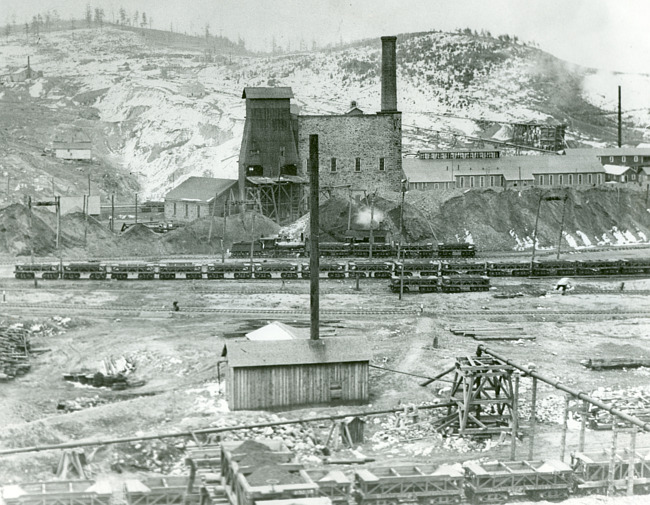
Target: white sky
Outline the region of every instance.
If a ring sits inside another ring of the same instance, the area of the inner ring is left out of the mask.
[[[252,49],[269,47],[272,36],[284,48],[289,40],[294,49],[302,38],[309,46],[313,38],[320,44],[408,32],[465,28],[489,30],[493,35],[503,34],[516,35],[523,41],[535,41],[545,50],[563,59],[586,66],[616,71],[650,73],[650,1],[646,0],[19,0],[0,0],[0,23],[5,24],[15,14],[18,22],[29,20],[35,14],[56,9],[64,19],[74,16],[81,19],[87,3],[93,7],[104,7],[108,21],[117,16],[121,5],[131,14],[137,9],[153,18],[153,28],[168,29],[173,22],[175,31],[203,33],[206,22],[210,24],[212,35],[221,33],[234,39],[240,34]]]

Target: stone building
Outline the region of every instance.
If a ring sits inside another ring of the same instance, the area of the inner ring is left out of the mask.
[[[190,177],[165,195],[164,205],[165,219],[178,222],[188,222],[214,215],[223,216],[225,200],[235,200],[236,180],[199,177]]]
[[[306,187],[308,175],[309,135],[318,135],[320,185],[322,189],[346,186],[352,191],[399,190],[402,177],[402,126],[401,113],[397,109],[396,74],[396,37],[382,37],[381,110],[375,114],[366,114],[354,104],[346,113],[335,115],[301,115],[293,112],[291,102],[293,91],[287,87],[262,88],[258,87],[245,87],[242,98],[246,99],[246,119],[239,160],[239,178],[241,199],[260,201],[265,215],[280,222],[292,221],[306,211]]]

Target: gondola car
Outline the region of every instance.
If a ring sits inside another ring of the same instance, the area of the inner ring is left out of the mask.
[[[40,272],[42,279],[52,280],[54,279],[58,279],[60,275],[60,269],[58,264],[30,263],[32,264],[16,264],[14,273],[16,279],[33,279],[37,277]]]
[[[395,262],[394,272],[397,276],[403,272],[403,276],[419,276],[426,277],[439,275],[440,271],[440,263],[432,261],[424,261],[406,260],[402,262]]]
[[[440,291],[440,278],[436,276],[428,276],[424,277],[416,276],[403,276],[395,275],[391,277],[390,286],[391,291],[395,293],[399,293],[401,289],[403,293],[414,292],[431,293]]]
[[[621,260],[578,260],[576,266],[576,275],[592,276],[593,275],[616,275],[620,274],[621,268]]]
[[[92,280],[103,280],[107,278],[106,266],[97,262],[85,262],[81,263],[70,263],[63,266],[63,279],[78,280],[83,276],[85,279],[87,277]]]
[[[284,279],[298,279],[298,264],[286,262],[264,262],[262,263],[255,263],[253,267],[253,274],[256,279],[270,279],[276,277]]]
[[[403,258],[433,258],[437,256],[437,247],[430,243],[428,244],[403,244],[399,246],[400,250],[400,256]]]
[[[172,280],[180,277],[189,280],[197,280],[202,279],[202,266],[200,265],[187,262],[174,262],[172,263],[166,263],[160,264],[158,274],[160,280]]]
[[[441,275],[486,275],[486,264],[482,262],[456,262],[452,263],[444,261],[440,263],[440,269]]]
[[[625,275],[650,274],[650,259],[627,259],[621,261],[620,270],[620,274]]]

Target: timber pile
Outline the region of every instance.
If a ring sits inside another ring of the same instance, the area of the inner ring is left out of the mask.
[[[626,413],[647,422],[650,421],[650,388],[646,387],[636,387],[625,390],[615,390],[600,388],[592,393],[593,397]],[[613,416],[607,412],[593,406],[589,410],[588,419],[590,428],[597,430],[609,430],[613,428]]]
[[[500,326],[496,327],[472,327],[450,328],[450,330],[453,334],[472,338],[475,340],[483,341],[504,340],[535,340],[535,336],[524,334],[524,328],[511,326]]]
[[[0,381],[6,381],[25,374],[30,369],[29,354],[29,342],[27,338],[28,332],[24,328],[0,327]]]
[[[615,358],[592,358],[582,361],[581,364],[586,367],[595,370],[609,369],[626,368],[650,367],[650,358],[620,357]]]

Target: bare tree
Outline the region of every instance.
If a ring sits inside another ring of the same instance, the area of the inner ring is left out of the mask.
[[[127,15],[126,14],[126,10],[122,7],[120,7],[119,12],[119,16],[120,24],[125,25],[126,23],[126,19]]]
[[[133,16],[133,26],[136,27],[138,26],[139,18],[140,17],[139,12],[140,11],[136,10]]]
[[[88,27],[91,27],[92,23],[92,10],[90,4],[86,4],[85,13],[85,19]]]
[[[32,21],[32,31],[34,35],[34,36],[38,36],[39,32],[39,22],[37,16],[33,16]]]
[[[145,12],[143,10],[142,14],[142,18],[141,27],[145,27],[146,29],[147,23],[147,17]]]
[[[51,31],[51,25],[52,17],[50,11],[46,11],[44,18],[45,22],[45,27],[46,31]]]
[[[10,36],[11,32],[11,25],[8,21],[7,24],[5,25],[4,32],[7,39]]]
[[[105,13],[103,8],[95,8],[95,21],[100,27],[101,29],[103,26],[103,22],[105,17]]]

